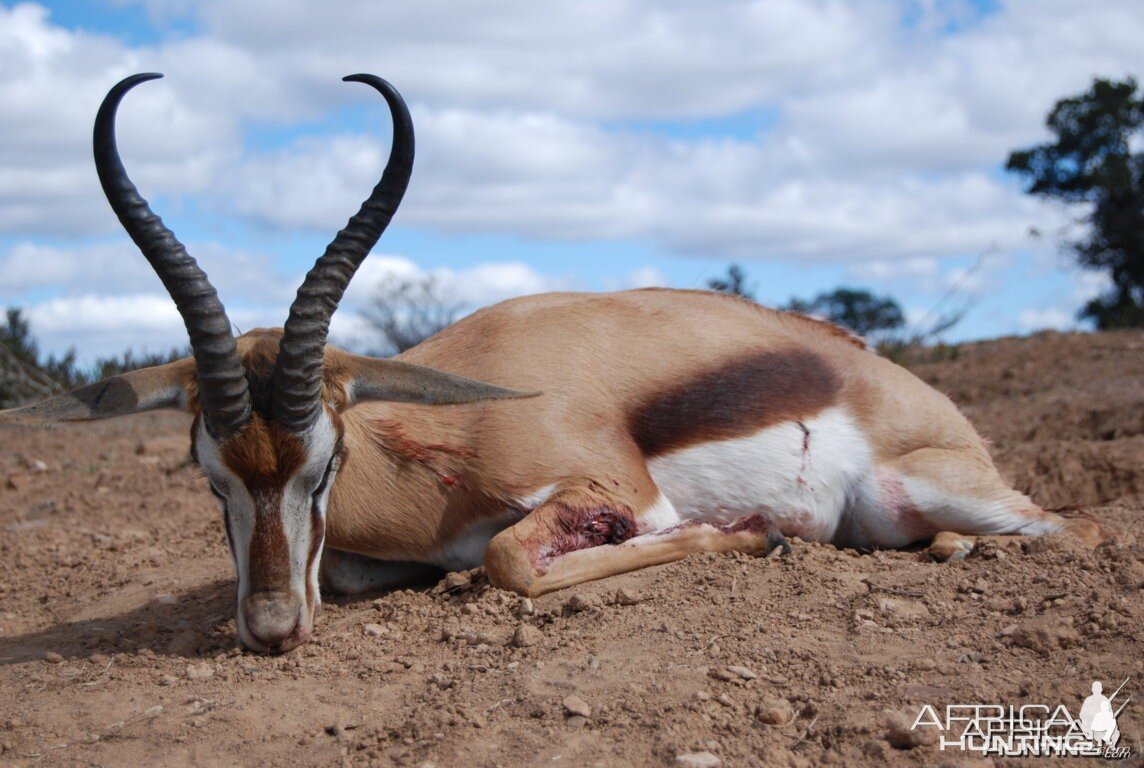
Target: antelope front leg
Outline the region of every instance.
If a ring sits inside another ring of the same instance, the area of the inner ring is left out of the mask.
[[[724,527],[691,520],[658,530],[648,530],[630,508],[620,502],[597,499],[583,492],[562,492],[539,507],[528,517],[497,535],[490,543],[485,554],[485,565],[492,585],[528,596],[535,596],[584,582],[678,560],[692,553],[741,551],[753,554],[763,554],[785,543],[780,533],[761,515],[746,516]]]

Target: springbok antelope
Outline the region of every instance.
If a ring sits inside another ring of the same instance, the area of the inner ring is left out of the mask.
[[[111,207],[171,294],[186,324],[194,357],[121,375],[29,406],[0,413],[0,422],[41,423],[105,418],[165,407],[190,411],[192,452],[218,499],[237,575],[237,623],[242,642],[257,652],[283,652],[310,638],[322,588],[346,594],[397,585],[423,564],[458,570],[484,564],[492,584],[530,596],[705,551],[769,552],[784,535],[860,548],[899,547],[936,538],[931,550],[941,557],[963,556],[974,544],[962,534],[1044,534],[1067,530],[1094,545],[1101,537],[1097,525],[1048,513],[1002,482],[980,437],[948,399],[833,325],[706,291],[644,290],[610,294],[548,294],[513,300],[478,311],[394,360],[357,356],[325,344],[330,318],[351,278],[390,221],[406,189],[413,163],[413,127],[403,100],[387,82],[369,74],[346,77],[376,88],[388,102],[394,126],[392,151],[380,183],[304,279],[282,330],[256,330],[237,338],[208,278],[138,193],[120,162],[114,136],[115,111],[126,91],[158,74],[129,76],[110,90],[95,120],[96,169]]]

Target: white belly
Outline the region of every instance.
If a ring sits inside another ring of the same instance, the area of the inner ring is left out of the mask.
[[[856,512],[876,495],[873,478],[871,449],[856,423],[843,408],[832,408],[802,422],[788,422],[768,428],[746,437],[701,444],[652,459],[649,463],[650,474],[681,520],[696,519],[723,525],[747,514],[765,514],[785,533],[809,540],[832,541],[847,512]]]

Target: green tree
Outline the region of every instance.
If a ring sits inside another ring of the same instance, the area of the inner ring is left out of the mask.
[[[893,331],[903,327],[906,322],[900,304],[890,297],[876,297],[868,290],[840,287],[830,292],[820,293],[810,301],[794,298],[782,309],[821,317],[845,327],[862,336]]]
[[[1137,82],[1132,77],[1122,81],[1096,79],[1088,92],[1058,101],[1045,121],[1056,140],[1009,154],[1006,169],[1028,179],[1027,193],[1087,207],[1087,232],[1080,238],[1067,244],[1082,268],[1107,272],[1112,281],[1111,288],[1085,305],[1078,316],[1094,321],[1099,329],[1144,326],[1144,153],[1138,150],[1144,124],[1144,100],[1137,93]]]
[[[32,398],[50,395],[60,390],[60,385],[53,377],[41,369],[39,362],[39,350],[31,332],[30,324],[19,309],[11,308],[6,310],[4,322],[0,327],[0,408],[12,407]]]
[[[167,363],[190,355],[189,347],[181,349],[176,348],[164,353],[136,354],[131,349],[118,356],[97,358],[90,369],[78,367],[76,351],[72,349],[59,358],[54,355],[42,358],[30,324],[20,308],[8,308],[0,328],[0,408],[10,407],[136,369]]]
[[[730,264],[725,277],[712,278],[707,281],[707,285],[710,290],[742,297],[751,300],[755,300],[754,286],[748,286],[745,270],[737,264]]]

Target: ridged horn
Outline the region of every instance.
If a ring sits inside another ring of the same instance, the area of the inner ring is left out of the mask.
[[[207,276],[140,194],[127,175],[118,152],[115,135],[115,116],[120,102],[126,93],[140,83],[163,77],[155,72],[126,77],[110,90],[97,113],[93,138],[95,164],[104,193],[123,226],[155,271],[175,303],[186,327],[195,360],[200,402],[208,432],[217,439],[226,440],[251,418],[251,402],[244,368],[225,310]]]
[[[275,369],[273,403],[275,419],[288,431],[303,433],[314,423],[321,409],[322,370],[324,350],[331,318],[355,272],[388,226],[402,199],[411,177],[414,154],[414,138],[412,121],[403,99],[393,86],[383,79],[372,75],[358,74],[342,78],[348,82],[360,82],[372,86],[385,98],[391,111],[393,130],[391,151],[381,179],[359,210],[328,246],[307,275],[291,307],[285,325]]]

